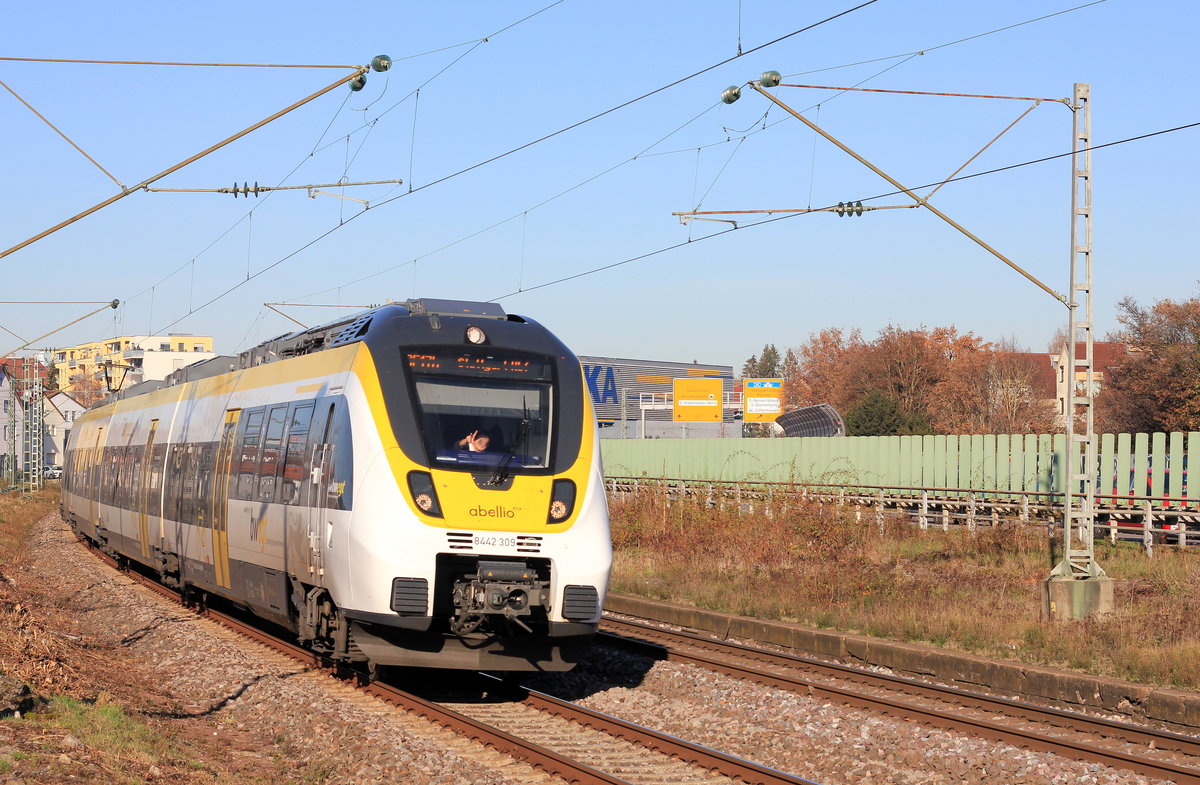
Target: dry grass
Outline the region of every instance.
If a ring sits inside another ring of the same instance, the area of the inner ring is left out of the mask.
[[[1185,689],[1200,689],[1200,551],[1159,547],[1151,560],[1134,544],[1097,543],[1097,558],[1116,583],[1116,612],[1107,618],[1065,625],[1040,622],[1040,585],[1053,565],[1052,544],[1044,527],[1009,523],[968,531],[921,531],[906,521],[888,521],[881,534],[869,512],[856,521],[853,510],[792,498],[740,515],[733,504],[710,508],[703,499],[672,501],[653,489],[611,502],[615,549],[612,590],[720,610],[878,636]]]

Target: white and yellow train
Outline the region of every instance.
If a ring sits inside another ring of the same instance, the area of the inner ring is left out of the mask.
[[[183,369],[164,382],[146,382],[80,417],[70,435],[63,488],[63,516],[77,531],[113,554],[156,571],[162,581],[196,597],[220,596],[290,630],[304,643],[337,659],[386,665],[519,671],[570,669],[598,626],[611,564],[611,539],[593,412],[578,359],[544,327],[492,304],[424,299],[374,308],[350,319],[275,339],[234,357],[219,357]]]

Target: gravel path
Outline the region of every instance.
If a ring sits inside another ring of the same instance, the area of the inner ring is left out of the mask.
[[[120,644],[177,704],[177,716],[204,718],[215,735],[229,736],[232,755],[285,760],[296,781],[328,783],[549,783],[561,781],[393,708],[192,615],[114,572],[76,542],[56,516],[41,521],[35,534],[35,576],[72,599],[86,629]],[[825,784],[918,785],[1003,782],[1007,785],[1145,785],[1156,781],[1111,769],[962,736],[736,680],[696,668],[597,647],[573,673],[528,676],[523,682],[616,716]]]

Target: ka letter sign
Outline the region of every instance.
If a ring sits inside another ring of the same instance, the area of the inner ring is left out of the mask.
[[[782,393],[783,379],[745,379],[743,383],[743,395],[744,407],[743,418],[744,422],[774,422],[782,412]]]
[[[723,389],[722,380],[718,378],[674,378],[673,383],[673,420],[677,422],[722,422]]]

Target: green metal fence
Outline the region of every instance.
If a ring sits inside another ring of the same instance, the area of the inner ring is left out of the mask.
[[[1002,498],[1031,493],[1061,493],[1068,452],[1064,435],[1032,435],[900,436],[823,438],[601,440],[606,477],[663,478],[717,482],[794,482],[812,486],[858,490],[883,488],[939,491],[939,495],[953,497],[978,492]],[[1099,502],[1153,499],[1157,506],[1200,508],[1200,474],[1188,482],[1188,455],[1200,456],[1200,432],[1164,434],[1104,434],[1099,438],[1097,493]],[[1072,456],[1081,465],[1077,445]]]

